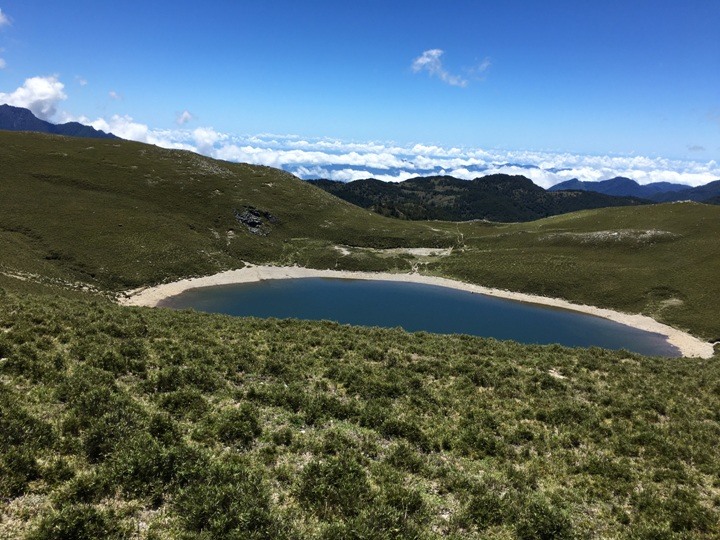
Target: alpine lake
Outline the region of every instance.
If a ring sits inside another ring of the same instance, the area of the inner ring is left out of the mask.
[[[344,324],[385,327],[400,327],[410,332],[423,331],[444,334],[464,334],[532,344],[558,344],[571,347],[600,347],[610,349],[622,349],[650,356],[678,357],[681,353],[661,335],[637,329],[598,317],[578,312],[493,297],[444,287],[411,283],[350,279],[303,278],[299,279],[274,279],[251,283],[206,287],[189,290],[161,302],[159,306],[177,309],[189,308],[205,312],[266,318],[292,318],[310,320],[329,320]]]

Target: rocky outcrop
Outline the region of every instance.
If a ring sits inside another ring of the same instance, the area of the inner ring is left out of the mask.
[[[275,224],[279,222],[278,218],[269,212],[248,205],[240,209],[234,209],[233,213],[238,222],[246,226],[249,232],[256,235],[266,236],[270,233],[272,228],[271,224]]]

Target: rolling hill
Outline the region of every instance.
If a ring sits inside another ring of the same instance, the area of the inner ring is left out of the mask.
[[[4,164],[0,191],[0,263],[5,274],[36,275],[117,293],[126,289],[243,266],[244,261],[354,270],[420,270],[491,286],[558,297],[627,311],[650,313],[664,321],[712,339],[720,335],[720,326],[707,295],[719,294],[716,238],[720,235],[717,207],[692,203],[609,208],[566,214],[528,223],[506,224],[483,222],[456,223],[400,220],[384,217],[341,200],[278,169],[217,161],[185,151],[168,150],[124,140],[88,140],[29,133],[0,132],[0,160]],[[418,247],[453,248],[447,257],[421,257],[406,250]]]
[[[380,214],[401,219],[463,221],[482,219],[498,222],[530,221],[554,215],[586,209],[619,206],[634,206],[646,203],[636,198],[608,196],[590,192],[551,192],[543,189],[524,176],[495,174],[468,181],[446,176],[420,177],[396,183],[384,182],[375,179],[359,180],[347,183],[328,180],[309,180],[315,185],[347,201]]]
[[[58,268],[72,279],[116,290],[188,275],[204,274],[242,265],[242,260],[312,264],[314,257],[330,255],[314,246],[345,244],[368,248],[386,248],[434,245],[447,248],[455,243],[456,231],[440,231],[425,224],[404,224],[361,210],[274,168],[220,162],[187,152],[170,151],[132,141],[75,139],[41,134],[0,132],[0,160],[3,164],[3,177],[0,183],[0,232],[6,242],[6,261],[28,261],[32,270]],[[370,269],[375,258],[369,255],[363,258]],[[251,231],[256,220],[261,224],[259,231]]]
[[[526,223],[401,221],[363,210],[277,169],[225,162],[127,141],[71,138],[31,133],[0,133],[0,537],[33,539],[346,538],[714,538],[720,534],[717,486],[720,395],[718,360],[648,358],[625,351],[523,345],[490,339],[343,326],[334,323],[232,318],[186,311],[122,307],[114,301],[125,289],[262,262],[328,268],[421,272],[648,314],[712,340],[718,336],[720,206],[683,203],[585,210]],[[408,247],[452,247],[447,255],[423,256]]]

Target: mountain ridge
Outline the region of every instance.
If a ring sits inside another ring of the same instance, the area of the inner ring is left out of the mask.
[[[116,135],[102,131],[78,122],[69,122],[61,124],[54,124],[36,117],[29,109],[14,106],[3,103],[0,107],[0,130],[13,131],[25,131],[67,136],[88,138],[111,139],[119,139]]]
[[[694,187],[684,184],[665,182],[657,182],[641,185],[634,180],[624,177],[615,177],[607,180],[591,182],[574,179],[559,183],[549,188],[548,191],[558,192],[567,190],[578,191],[587,191],[616,196],[632,196],[647,199],[656,203],[688,200],[698,202],[706,202],[710,204],[717,204],[716,200],[720,195],[720,180],[711,182],[701,186]]]
[[[523,222],[579,210],[618,206],[631,206],[649,203],[638,198],[613,196],[585,191],[572,191],[550,192],[535,184],[527,177],[520,175],[495,174],[464,181],[450,176],[438,176],[418,177],[395,183],[389,183],[374,179],[364,179],[346,183],[323,179],[307,181],[353,204],[390,217],[412,220],[446,220],[451,221],[486,220],[501,222]]]
[[[720,199],[720,179],[703,185],[675,192],[662,194],[657,197],[657,202],[672,202],[688,200],[696,202],[702,202],[710,204],[717,204]]]
[[[600,193],[617,196],[631,196],[649,199],[658,194],[684,190],[690,188],[691,186],[684,184],[665,182],[657,182],[644,185],[640,185],[637,181],[626,177],[618,176],[610,179],[599,181],[581,181],[577,179],[573,179],[553,185],[547,190],[551,191],[574,190],[590,191]]]

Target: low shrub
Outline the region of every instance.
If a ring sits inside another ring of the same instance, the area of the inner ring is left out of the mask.
[[[173,444],[180,440],[181,434],[180,430],[176,422],[171,418],[169,414],[163,411],[152,414],[149,420],[147,426],[148,433],[163,444]]]
[[[210,421],[214,435],[222,443],[235,446],[244,449],[252,445],[255,439],[261,435],[262,430],[257,409],[250,404],[245,403],[236,408],[227,408],[212,417]]]
[[[572,523],[566,510],[543,495],[533,495],[525,502],[520,510],[515,527],[516,533],[519,540],[561,540],[574,538]]]
[[[515,509],[512,503],[510,493],[500,485],[486,482],[474,488],[472,494],[460,513],[458,521],[461,526],[467,527],[472,524],[480,530],[506,523],[513,523],[515,518]]]
[[[0,459],[0,497],[5,498],[13,498],[25,493],[27,487],[29,482],[38,478],[40,474],[40,468],[39,468],[33,452],[29,449],[22,447],[14,447],[4,452]]]
[[[90,462],[95,463],[103,461],[116,447],[134,434],[137,428],[143,424],[142,420],[126,410],[120,408],[103,415],[99,418],[91,419],[81,436],[83,446],[86,457]]]
[[[298,499],[303,507],[313,512],[322,519],[329,520],[335,518],[349,518],[355,516],[368,502],[370,498],[370,484],[366,470],[355,453],[345,452],[322,459],[316,459],[307,464],[302,471],[296,491]]]
[[[387,462],[394,467],[411,473],[418,473],[422,470],[424,462],[422,458],[418,453],[411,445],[404,441],[399,441],[390,451],[387,458]]]
[[[270,497],[261,475],[251,469],[242,461],[228,459],[214,463],[205,471],[197,471],[193,479],[179,493],[174,503],[183,526],[188,532],[208,538],[279,539],[292,537],[292,530],[275,516],[270,501]]]
[[[89,504],[97,503],[109,495],[114,491],[115,487],[111,482],[109,475],[94,469],[92,471],[74,476],[71,480],[63,484],[61,488],[54,493],[53,498],[58,507],[62,507],[68,504],[74,504],[78,503]]]
[[[381,487],[380,493],[376,498],[379,503],[395,510],[406,519],[414,519],[420,517],[425,512],[425,505],[422,495],[416,490],[408,488],[401,484],[401,479],[396,481],[384,483]]]
[[[55,540],[62,539],[85,540],[123,540],[131,537],[131,531],[113,510],[99,510],[92,506],[84,504],[68,505],[44,517],[40,522],[37,528],[28,535],[28,540]]]
[[[55,432],[50,424],[31,415],[12,398],[8,394],[0,395],[0,451],[21,445],[34,449],[48,448],[54,444],[56,440]]]
[[[60,484],[72,479],[75,475],[75,470],[64,457],[57,457],[46,463],[42,470],[41,475],[44,481],[51,485]]]
[[[181,445],[168,447],[159,442],[148,433],[140,432],[127,440],[123,441],[107,465],[108,473],[114,485],[118,485],[129,498],[147,498],[153,507],[159,506],[167,493],[171,492],[171,486],[174,482],[183,463],[183,450]]]
[[[358,515],[344,522],[335,522],[325,529],[321,536],[322,540],[416,540],[424,537],[420,527],[416,521],[397,509],[384,503],[379,502],[362,508]]]
[[[293,429],[286,427],[278,430],[272,433],[271,438],[273,442],[276,446],[291,446],[293,439]]]
[[[160,398],[160,406],[174,416],[181,418],[186,418],[192,420],[198,420],[208,412],[209,408],[207,401],[199,391],[191,389],[183,389],[165,394]]]

